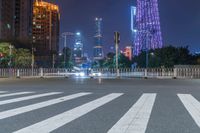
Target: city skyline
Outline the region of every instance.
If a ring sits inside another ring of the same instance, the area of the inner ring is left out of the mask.
[[[110,0],[95,1],[89,0],[82,1],[72,0],[64,1],[66,0],[51,0],[59,5],[61,9],[61,32],[70,31],[80,31],[83,33],[85,46],[84,49],[91,49],[93,45],[93,37],[92,37],[94,33],[93,20],[96,17],[102,17],[104,21],[103,26],[104,30],[103,31],[104,39],[103,41],[106,46],[104,47],[105,53],[109,52],[111,47],[113,47],[113,31],[118,30],[121,34],[121,40],[120,47],[121,49],[127,45],[130,45],[131,40],[131,36],[130,23],[131,17],[130,6],[136,6],[135,0],[120,0],[117,2]],[[170,0],[166,1],[159,1],[159,7],[161,23],[161,27],[163,40],[164,45],[183,46],[189,45],[191,52],[200,51],[198,44],[200,43],[200,39],[197,38],[200,33],[198,22],[200,22],[200,13],[199,15],[200,10],[198,7],[199,1],[195,0],[193,3],[186,0]],[[62,45],[63,41],[61,40],[60,44]],[[89,53],[91,55],[93,54]]]

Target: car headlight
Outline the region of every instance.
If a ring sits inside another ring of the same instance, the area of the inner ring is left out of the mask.
[[[81,72],[80,75],[81,77],[85,76],[85,73]]]
[[[98,72],[98,76],[101,76],[103,74],[99,73]]]
[[[79,76],[79,73],[75,73],[75,76]]]

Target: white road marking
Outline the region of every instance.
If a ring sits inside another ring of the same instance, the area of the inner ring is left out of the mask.
[[[79,93],[71,95],[58,98],[42,102],[34,104],[33,104],[26,106],[13,109],[1,112],[0,113],[0,120],[6,118],[10,117],[24,113],[38,109],[52,105],[66,101],[70,100],[83,96],[91,94],[92,93]]]
[[[148,121],[149,121],[153,106],[156,98],[156,94],[150,94],[146,93],[148,94],[143,94],[140,98],[129,110],[108,132],[109,133],[145,133],[147,127]]]
[[[200,102],[194,98],[191,94],[178,94],[178,96],[181,101],[187,110],[194,120],[200,129]]]
[[[61,92],[50,92],[52,93],[47,93],[35,95],[23,97],[10,99],[8,100],[0,101],[0,105],[5,105],[6,104],[18,102],[28,100],[42,97],[54,95],[63,93]]]
[[[4,97],[13,96],[21,95],[26,94],[35,93],[33,92],[16,92],[18,93],[14,93],[4,94],[0,95],[0,98]]]
[[[17,131],[13,133],[40,133],[38,132],[44,133],[48,133],[55,130],[60,127],[82,116],[92,111],[101,106],[102,106],[107,103],[117,98],[122,95],[124,95],[121,93],[114,93],[110,94],[95,100],[77,107],[75,108],[60,114],[53,117],[52,117],[40,122],[33,125]]]
[[[0,95],[2,93],[6,93],[8,91],[0,91]]]

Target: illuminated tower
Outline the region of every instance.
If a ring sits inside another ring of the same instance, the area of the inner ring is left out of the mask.
[[[74,58],[75,63],[78,64],[82,63],[83,53],[83,46],[81,34],[82,33],[78,32],[75,34],[75,41],[74,48],[73,52]]]
[[[136,36],[137,31],[136,22],[136,7],[132,6],[131,7],[131,33],[132,31],[133,40],[132,40],[134,43]]]
[[[98,60],[103,59],[103,54],[102,39],[102,18],[95,18],[95,33],[94,38],[95,42],[93,50],[94,50],[94,60]]]
[[[32,38],[34,46],[36,49],[36,63],[40,66],[51,67],[53,63],[54,64],[55,64],[55,60],[58,53],[59,45],[59,28],[60,18],[59,7],[56,5],[51,3],[45,2],[41,0],[37,0],[34,2],[33,11],[33,21]]]
[[[160,24],[159,12],[158,8],[158,4],[157,0],[137,0],[136,20],[137,32],[136,38],[134,44],[134,54],[137,55],[141,52],[141,50],[147,49],[151,49],[162,48],[163,45],[162,40]]]

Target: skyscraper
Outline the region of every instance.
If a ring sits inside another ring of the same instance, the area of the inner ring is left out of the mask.
[[[74,60],[76,64],[82,63],[83,53],[83,44],[81,34],[82,33],[78,32],[75,34],[75,41],[73,53],[74,57]]]
[[[159,12],[158,8],[158,4],[157,0],[137,0],[136,20],[137,33],[136,38],[134,42],[134,55],[138,55],[141,51],[141,50],[150,49],[162,48],[163,45],[161,32],[160,23]]]
[[[15,30],[14,35],[15,33],[15,38],[21,41],[22,42],[26,43],[30,41],[31,40],[32,30],[32,20],[33,4],[33,0],[15,0]]]
[[[14,21],[15,11],[14,9],[15,5],[15,1],[13,0],[0,0],[0,40],[9,40],[13,39],[14,35]]]
[[[60,18],[59,7],[56,5],[51,3],[45,2],[41,0],[37,0],[34,2],[33,11],[33,23],[32,36],[33,44],[36,49],[36,63],[40,66],[45,66],[49,67],[53,64],[55,64],[55,60],[57,55],[58,55],[59,43],[59,28]]]
[[[136,22],[136,12],[137,8],[135,6],[131,6],[131,30],[133,38],[132,42],[133,41],[134,43],[136,36],[137,31]]]
[[[31,36],[31,32],[32,26],[31,28],[32,22],[32,14],[33,0],[0,0],[0,39],[6,41],[17,40],[21,42],[26,42],[30,41]]]
[[[103,52],[102,37],[102,18],[95,18],[95,30],[94,41],[95,39],[94,48],[93,46],[94,54],[93,52],[94,56],[94,60],[98,60],[103,59]]]

